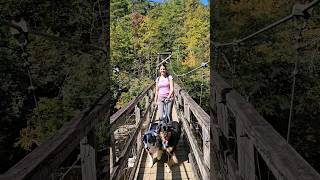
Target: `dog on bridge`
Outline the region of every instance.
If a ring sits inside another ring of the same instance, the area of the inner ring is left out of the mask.
[[[166,162],[169,168],[169,172],[171,172],[171,167],[176,164],[178,163],[177,156],[176,158],[175,151],[177,146],[180,138],[181,132],[181,125],[179,122],[175,121],[172,121],[168,123],[163,122],[159,124],[159,136],[161,140],[162,150],[163,152],[167,154],[167,158],[168,157]]]
[[[152,167],[155,163],[161,159],[163,152],[161,148],[161,141],[159,137],[159,124],[157,123],[152,123],[149,128],[147,132],[144,133],[143,138],[144,148],[146,151],[148,155],[148,157],[151,161],[149,166]]]

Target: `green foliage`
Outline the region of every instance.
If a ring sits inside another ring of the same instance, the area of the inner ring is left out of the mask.
[[[164,2],[162,5],[151,10],[147,13],[138,29],[138,34],[135,40],[135,47],[137,47],[138,55],[142,59],[142,63],[147,63],[151,59],[146,59],[146,57],[155,56],[160,52],[171,51],[173,55],[171,59],[173,65],[168,67],[171,72],[176,72],[178,75],[184,73],[204,62],[209,61],[209,10],[206,6],[201,5],[199,1],[182,1],[173,0]],[[202,106],[206,109],[208,101],[208,94],[204,93],[201,93],[201,87],[202,75],[195,73],[183,78],[175,77],[175,81],[182,85],[185,89],[197,89],[194,91],[190,92],[193,97],[199,104],[200,100],[202,96]],[[208,83],[209,75],[204,75],[204,84]],[[209,88],[204,85],[203,92],[208,92]],[[205,68],[205,74],[208,74],[209,70]],[[152,59],[153,63],[155,63],[156,59]]]
[[[6,170],[21,158],[27,152],[35,147],[51,136],[67,121],[78,112],[90,106],[98,97],[107,92],[110,85],[110,79],[109,66],[105,62],[104,56],[98,51],[83,47],[78,44],[67,43],[53,40],[47,36],[40,35],[37,31],[47,35],[56,36],[65,41],[74,40],[83,43],[90,43],[105,48],[105,22],[103,22],[103,16],[108,13],[105,8],[105,2],[80,1],[76,0],[58,1],[13,1],[0,3],[0,16],[1,20],[9,21],[22,16],[34,33],[27,34],[29,41],[25,47],[21,48],[14,37],[10,33],[10,29],[2,24],[0,28],[0,63],[1,73],[0,80],[1,114],[0,143],[0,156],[2,160],[0,169],[1,173]]]
[[[49,138],[65,123],[79,112],[89,107],[100,96],[111,90],[112,94],[112,113],[124,106],[154,80],[151,76],[154,70],[155,58],[158,52],[172,51],[174,56],[174,67],[170,69],[182,73],[209,59],[209,10],[197,1],[191,1],[171,0],[161,4],[147,1],[111,0],[110,35],[111,58],[110,67],[106,62],[101,52],[74,44],[60,41],[55,41],[45,36],[35,33],[28,33],[29,42],[24,48],[19,47],[17,39],[10,35],[8,26],[0,26],[0,68],[1,72],[0,81],[1,115],[0,142],[1,172],[6,170],[24,155]],[[83,43],[88,43],[105,48],[105,25],[101,18],[107,13],[103,6],[103,2],[71,0],[50,2],[46,1],[15,1],[2,3],[0,9],[0,18],[9,21],[14,17],[22,16],[31,30],[49,35],[56,36],[64,40],[74,40]],[[208,93],[200,94],[202,82],[204,88],[204,92],[208,92],[208,80],[201,80],[203,75],[199,72],[184,80],[187,87],[196,89],[192,95],[198,100],[202,97],[202,103],[207,102]],[[102,123],[97,128],[99,143],[107,141],[106,124]],[[208,79],[208,70],[205,70],[205,77]],[[115,70],[110,76],[108,69]],[[190,58],[194,64],[188,63]]]
[[[139,95],[146,87],[146,85],[150,84],[151,82],[151,80],[147,77],[143,77],[139,78],[131,79],[130,83],[125,86],[130,86],[130,88],[128,92],[122,93],[120,98],[118,102],[117,103],[116,107],[119,108],[123,107],[124,106],[135,97]]]
[[[21,137],[18,143],[25,149],[30,149],[30,148],[34,142],[37,146],[42,142],[50,137],[55,134],[57,130],[61,128],[64,123],[71,119],[74,114],[72,110],[68,107],[63,106],[63,102],[61,100],[55,99],[41,98],[37,107],[33,111],[31,119],[28,122],[28,127],[21,130]]]

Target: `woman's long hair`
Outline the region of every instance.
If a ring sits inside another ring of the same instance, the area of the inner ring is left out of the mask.
[[[165,63],[161,63],[163,64],[160,64],[159,69],[160,71],[160,69],[162,66],[165,67],[166,71],[165,77],[169,77],[170,74],[169,73],[167,69],[167,67]],[[159,71],[160,74],[159,78],[161,75],[161,74]]]

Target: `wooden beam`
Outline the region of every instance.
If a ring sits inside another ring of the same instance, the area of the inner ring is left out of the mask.
[[[185,106],[185,111],[187,110],[188,112],[191,110],[194,115],[199,123],[201,127],[208,127],[206,128],[210,129],[210,116],[194,101],[190,95],[182,89],[181,88],[178,84],[175,84],[175,90],[176,92],[180,92],[181,96],[182,97],[185,104],[188,104],[188,108],[186,107]],[[186,113],[186,112],[183,113],[187,114]]]
[[[277,179],[282,179],[299,180],[301,179],[316,180],[320,179],[319,173],[298,154],[292,146],[288,144],[284,138],[255,110],[253,106],[244,100],[236,91],[232,90],[226,96],[226,102],[228,107],[230,108],[237,119],[243,123],[244,130],[257,150],[272,172]],[[217,74],[216,80],[222,87],[216,91],[220,92],[222,88],[226,88],[231,87]]]
[[[115,128],[117,121],[123,117],[129,114],[135,107],[138,103],[146,94],[152,87],[155,83],[156,82],[153,82],[142,91],[137,97],[132,100],[123,108],[122,108],[119,110],[114,114],[110,117],[110,125],[114,127],[112,128]]]

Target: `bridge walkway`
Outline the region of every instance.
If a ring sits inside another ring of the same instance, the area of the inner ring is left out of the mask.
[[[174,165],[171,172],[169,172],[169,167],[164,162],[166,161],[166,157],[167,156],[163,155],[160,161],[153,165],[153,167],[150,167],[151,161],[146,152],[144,150],[142,153],[139,164],[138,172],[135,179],[142,180],[176,180],[180,179],[185,180],[191,180],[195,179],[193,171],[190,163],[188,158],[189,148],[185,139],[182,134],[177,147],[176,152],[175,152],[178,160],[178,164]],[[178,118],[177,110],[175,106],[173,106],[172,115],[173,122],[174,121],[179,121]],[[158,112],[157,115],[155,119],[159,119],[158,116],[159,118]]]

